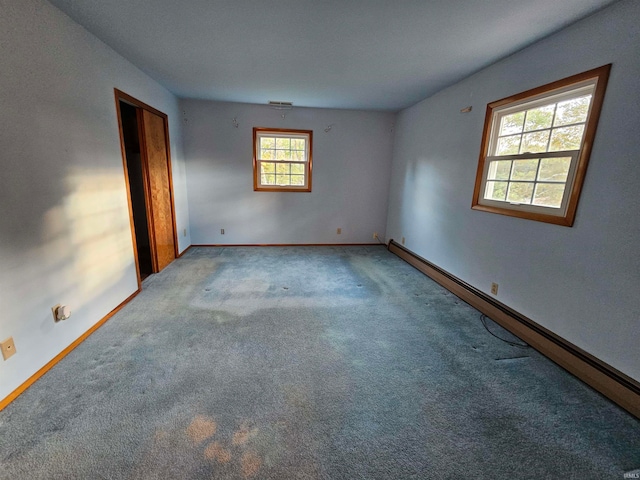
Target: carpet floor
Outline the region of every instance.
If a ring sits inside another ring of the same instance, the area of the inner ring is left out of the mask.
[[[141,293],[0,414],[0,479],[439,479],[621,479],[640,471],[640,422],[536,352],[507,344],[489,334],[480,321],[480,313],[381,247],[193,248],[159,274],[146,278]],[[487,325],[496,335],[518,341],[490,320]]]

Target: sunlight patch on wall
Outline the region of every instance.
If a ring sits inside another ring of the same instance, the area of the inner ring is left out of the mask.
[[[119,280],[133,261],[133,252],[131,230],[122,171],[107,170],[101,171],[91,170],[73,172],[67,179],[69,193],[64,202],[65,217],[70,220],[68,227],[70,234],[69,243],[73,251],[73,274],[83,279],[79,287],[83,296],[94,296]]]

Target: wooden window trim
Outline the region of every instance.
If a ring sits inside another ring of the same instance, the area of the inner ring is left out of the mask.
[[[588,164],[607,85],[611,64],[603,66],[535,88],[488,104],[487,106],[483,133],[472,203],[472,209],[542,222],[572,227],[574,221],[578,203]],[[490,145],[494,110],[501,108],[513,103],[520,103],[526,100],[546,95],[552,95],[557,91],[593,79],[597,81],[593,95],[590,114],[585,127],[584,139],[579,153],[565,213],[561,216],[481,204],[480,199],[485,186],[483,180],[484,169]]]
[[[267,192],[312,192],[313,148],[313,130],[286,129],[278,128],[254,127],[253,130],[253,183],[254,191]],[[258,166],[257,145],[258,134],[267,132],[273,132],[277,134],[308,135],[308,143],[307,147],[308,151],[305,174],[307,182],[305,187],[285,186],[262,186],[260,183],[260,174]]]

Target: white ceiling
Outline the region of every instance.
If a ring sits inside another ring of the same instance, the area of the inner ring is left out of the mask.
[[[111,47],[180,97],[254,103],[289,101],[299,106],[397,111],[430,96],[439,90],[565,26],[617,0],[177,0],[49,0]]]

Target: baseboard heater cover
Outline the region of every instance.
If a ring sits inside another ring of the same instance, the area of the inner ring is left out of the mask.
[[[490,318],[575,376],[638,418],[640,418],[640,383],[523,315],[411,251],[393,240],[389,240],[388,250],[396,255]]]

